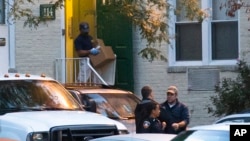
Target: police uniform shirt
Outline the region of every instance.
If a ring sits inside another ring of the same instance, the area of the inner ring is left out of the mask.
[[[157,119],[155,118],[149,118],[145,120],[144,120],[141,128],[141,132],[139,133],[163,133],[162,126],[161,122]]]

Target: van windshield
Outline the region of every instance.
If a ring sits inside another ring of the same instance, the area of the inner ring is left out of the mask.
[[[69,93],[59,83],[55,81],[45,80],[10,80],[6,81],[0,81],[0,114],[4,114],[4,113],[21,111],[40,110],[77,110],[81,109],[79,105]]]

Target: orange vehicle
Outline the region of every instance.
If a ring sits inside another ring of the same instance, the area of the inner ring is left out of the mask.
[[[135,131],[135,118],[134,111],[137,104],[141,101],[136,95],[129,91],[114,88],[102,85],[90,84],[79,83],[76,83],[72,84],[64,84],[65,87],[80,104],[88,111],[90,111],[98,113],[121,122],[127,127],[130,133],[134,133]]]

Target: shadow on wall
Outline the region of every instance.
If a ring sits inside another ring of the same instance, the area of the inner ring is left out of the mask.
[[[13,68],[9,68],[8,73],[18,73],[17,69]],[[0,139],[2,141],[1,138]]]

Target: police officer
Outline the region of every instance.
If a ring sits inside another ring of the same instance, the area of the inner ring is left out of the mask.
[[[143,110],[145,108],[145,104],[146,104],[153,101],[153,91],[151,87],[149,86],[145,86],[143,87],[142,87],[141,91],[142,99],[141,103],[137,104],[134,112],[135,116],[136,132],[138,132],[139,128],[139,119],[143,118],[141,116],[142,109]]]
[[[166,94],[167,97],[166,101],[161,104],[161,108],[163,109],[160,114],[159,118],[161,121],[165,121],[167,123],[167,127],[165,129],[165,133],[173,134],[177,134],[185,130],[186,130],[187,127],[189,123],[190,118],[189,111],[188,107],[183,103],[178,100],[178,90],[176,86],[171,86],[167,89]]]
[[[139,119],[138,128],[137,133],[164,133],[164,130],[166,126],[166,124],[165,122],[161,123],[158,119],[157,117],[160,115],[160,105],[155,102],[147,102],[149,103],[145,104],[145,108],[141,111],[141,119]]]

